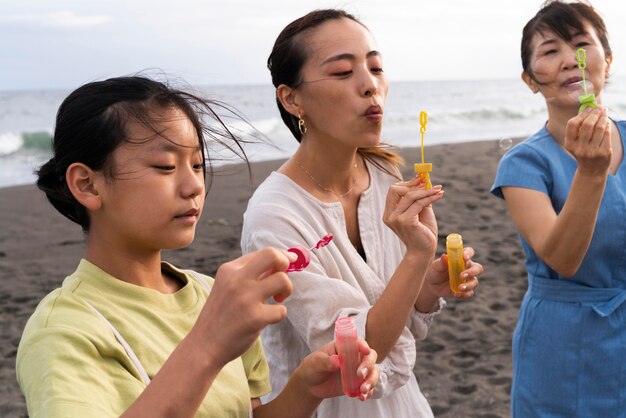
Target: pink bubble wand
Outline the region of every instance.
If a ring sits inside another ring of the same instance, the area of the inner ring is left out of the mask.
[[[287,251],[297,254],[297,259],[289,264],[286,272],[301,271],[309,265],[310,261],[310,252],[316,249],[322,248],[327,245],[331,242],[333,238],[333,234],[326,234],[322,239],[317,242],[314,246],[308,249],[304,247],[300,246],[295,246],[288,249]]]

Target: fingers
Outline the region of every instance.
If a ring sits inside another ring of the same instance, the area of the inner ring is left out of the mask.
[[[441,258],[437,259],[431,264],[431,268],[434,272],[439,273],[447,273],[448,268],[447,263],[448,258],[446,253],[444,253],[439,257]]]
[[[596,148],[600,146],[605,137],[607,130],[609,126],[609,119],[605,108],[601,108],[601,113],[596,123],[593,127],[593,130],[591,131],[589,144],[592,148]]]
[[[462,299],[467,299],[473,297],[475,289],[478,287],[479,283],[477,276],[483,273],[484,269],[482,265],[472,261],[469,261],[466,265],[469,267],[461,273],[461,277],[465,282],[458,287],[462,292],[457,292],[453,295],[457,298]]]
[[[283,271],[288,268],[290,261],[290,257],[294,257],[287,251],[268,247],[263,249],[247,254],[234,261],[242,269],[242,273],[257,277],[268,271]]]
[[[404,213],[412,206],[417,203],[419,207],[418,214],[425,207],[426,207],[443,197],[443,192],[441,184],[429,189],[418,189],[408,190],[398,201],[394,210],[396,213]]]
[[[372,395],[374,388],[378,382],[379,376],[379,371],[376,366],[377,356],[377,352],[369,347],[366,341],[360,338],[357,341],[357,348],[362,357],[362,360],[358,367],[357,376],[364,379],[360,387],[360,392],[359,399],[363,401],[367,399]]]
[[[467,262],[471,260],[471,259],[475,254],[475,250],[472,248],[474,247],[465,247],[463,251],[463,258],[465,261],[467,266]]]

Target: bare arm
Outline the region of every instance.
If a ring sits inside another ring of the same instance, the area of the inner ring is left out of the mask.
[[[391,278],[378,301],[373,305],[368,314],[366,329],[366,338],[371,347],[378,352],[380,362],[388,355],[402,332],[413,309],[433,259],[437,243],[437,225],[431,204],[444,197],[440,185],[428,190],[422,188],[418,177],[405,182],[401,182],[391,187],[388,193],[383,220],[398,236],[407,247],[407,252]]]
[[[202,311],[190,333],[181,342],[143,392],[121,417],[193,417],[217,375],[225,364],[244,353],[258,337],[260,332],[266,325],[280,321],[286,316],[285,306],[266,304],[266,300],[275,294],[289,295],[292,290],[291,283],[284,272],[289,263],[288,254],[283,251],[264,249],[247,255],[221,266],[216,275],[215,283]],[[268,271],[279,271],[268,275]]]
[[[252,404],[255,418],[306,418],[312,416],[322,399],[341,395],[341,384],[339,372],[339,362],[333,341],[306,357],[295,371],[286,386],[277,397],[267,404],[262,405],[259,399],[253,399]],[[363,359],[358,368],[361,377],[366,378],[360,387],[361,392],[360,399],[365,400],[371,395],[379,377],[379,372],[375,365],[377,356],[375,351],[370,349],[364,340],[359,339],[358,346]]]
[[[507,207],[514,224],[539,257],[562,276],[571,277],[577,272],[590,244],[594,230],[598,212],[606,183],[611,154],[610,122],[604,109],[595,109],[572,118],[567,125],[564,147],[578,161],[578,167],[574,176],[569,194],[560,213],[556,214],[548,196],[538,191],[516,187],[503,187],[502,191],[507,203]]]

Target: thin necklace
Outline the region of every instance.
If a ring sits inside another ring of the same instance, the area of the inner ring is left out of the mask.
[[[355,173],[353,176],[353,180],[352,184],[349,189],[345,192],[339,195],[333,190],[320,184],[310,172],[294,157],[294,160],[297,164],[311,179],[317,186],[327,192],[331,193],[337,197],[342,198],[351,193],[355,186],[357,177],[356,173],[357,169],[357,162],[354,163]]]

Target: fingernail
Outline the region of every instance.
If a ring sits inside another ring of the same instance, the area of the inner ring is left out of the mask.
[[[297,260],[298,256],[294,252],[288,251],[287,250],[287,255],[289,260],[292,262]]]
[[[361,376],[362,378],[366,378],[368,374],[368,368],[364,367],[365,368],[360,369]]]
[[[370,391],[371,387],[370,383],[367,382],[363,384],[362,387],[366,389],[366,393],[368,393]],[[366,394],[365,396],[367,396]]]
[[[463,291],[467,290],[467,286],[465,285],[460,285],[459,288]]]
[[[468,276],[468,275],[467,273],[463,273],[461,276],[461,277],[463,280],[467,280]]]

